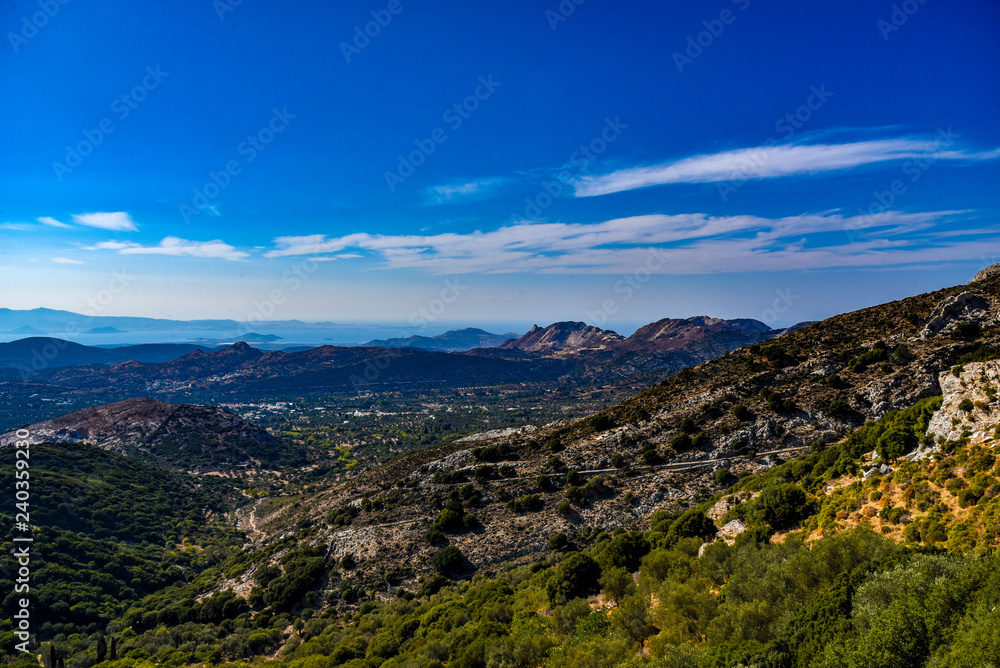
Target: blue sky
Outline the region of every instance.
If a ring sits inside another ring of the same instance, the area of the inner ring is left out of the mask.
[[[114,280],[126,286],[101,305],[101,315],[247,319],[266,310],[275,319],[404,322],[442,300],[429,324],[476,323],[512,327],[580,319],[625,331],[638,322],[699,314],[759,318],[776,325],[817,318],[968,280],[977,269],[1000,259],[1000,88],[1000,7],[988,1],[824,2],[707,1],[696,3],[521,2],[467,3],[414,0],[281,4],[231,0],[130,3],[36,1],[4,4],[0,72],[6,100],[0,109],[0,307],[78,310]]]

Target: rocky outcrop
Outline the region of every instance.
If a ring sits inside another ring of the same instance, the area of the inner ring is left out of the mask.
[[[932,416],[927,432],[940,441],[956,440],[967,434],[975,443],[990,437],[1000,423],[1000,360],[971,363],[953,370],[941,373],[939,380],[943,397],[942,407]]]
[[[934,310],[930,319],[919,334],[919,338],[926,339],[936,336],[952,334],[960,324],[973,324],[983,327],[989,322],[990,318],[991,305],[990,301],[979,295],[971,292],[963,292],[942,301]]]
[[[971,282],[973,283],[986,280],[1000,275],[1000,263],[995,263],[978,272]]]

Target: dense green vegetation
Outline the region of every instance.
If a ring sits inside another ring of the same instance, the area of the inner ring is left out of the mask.
[[[228,510],[233,490],[222,480],[212,477],[199,482],[191,476],[167,472],[91,446],[36,445],[31,448],[32,474],[31,521],[33,525],[32,578],[33,610],[42,640],[78,632],[93,633],[121,615],[133,601],[186,580],[187,576],[228,560],[243,542],[243,537],[224,522],[206,523],[206,515]],[[4,611],[15,609],[14,569],[5,567],[0,576]],[[13,535],[14,509],[11,505],[0,512],[0,529],[5,537]],[[0,471],[0,489],[14,489],[14,472],[11,466]],[[1,548],[9,554],[13,543],[5,542]]]
[[[181,604],[174,618],[161,613],[152,629],[145,612],[136,624],[137,612],[106,629],[118,639],[119,659],[103,663],[107,668],[233,661],[275,651],[288,666],[568,666],[858,666],[983,666],[1000,654],[996,605],[1000,604],[1000,555],[994,552],[951,553],[931,548],[906,548],[863,527],[807,546],[797,534],[780,543],[748,539],[731,546],[717,541],[698,558],[699,538],[680,538],[667,547],[655,534],[622,534],[586,550],[510,571],[496,578],[475,577],[391,602],[366,601],[355,614],[315,613],[311,607],[291,615],[270,607],[252,615],[240,600],[223,591],[197,605],[187,598],[191,585],[169,591]],[[87,666],[96,663],[97,637],[70,636],[56,643],[58,654],[74,654],[70,665]],[[447,548],[436,554],[439,569],[447,573],[461,556]],[[639,555],[636,580],[614,559]],[[582,597],[603,591],[607,608],[596,608]],[[638,656],[643,643],[650,649],[650,657]]]
[[[952,528],[933,540],[934,518],[911,523],[926,545],[895,541],[863,526],[807,543],[806,535],[823,524],[843,497],[819,492],[832,479],[862,472],[865,454],[875,450],[890,459],[916,447],[940,398],[932,398],[858,429],[842,444],[824,446],[762,474],[738,479],[730,493],[761,492],[729,511],[751,526],[732,543],[710,541],[718,527],[702,511],[712,500],[681,514],[655,513],[648,531],[551,536],[549,558],[490,577],[476,575],[455,544],[436,548],[418,592],[399,591],[395,601],[376,601],[352,584],[353,556],[331,559],[322,547],[304,547],[292,536],[259,551],[235,551],[218,523],[211,531],[191,511],[209,501],[182,476],[162,473],[106,453],[88,457],[45,447],[47,485],[67,498],[87,499],[90,511],[51,516],[68,528],[44,528],[39,534],[52,550],[40,572],[39,608],[48,620],[41,634],[71,668],[134,668],[154,664],[180,665],[245,661],[269,655],[294,668],[402,666],[653,666],[858,666],[984,666],[1000,655],[1000,552],[949,538]],[[951,487],[969,506],[982,500],[997,460],[981,447],[952,449],[924,467],[928,475],[973,482]],[[154,527],[164,543],[130,544],[104,517],[113,507],[123,525],[139,520],[147,507],[127,501],[130,492],[148,496],[158,513]],[[475,486],[466,482],[453,493],[436,525],[439,531],[463,531]],[[252,589],[246,600],[217,584],[222,579],[249,577]],[[514,453],[482,449],[478,461],[501,461]],[[111,531],[108,540],[98,541],[67,527]],[[532,512],[534,497],[510,499],[516,512]],[[882,490],[868,481],[857,492],[878,500]],[[910,463],[898,469],[920,482],[919,470]],[[964,470],[963,478],[946,477],[956,463]],[[354,514],[343,510],[329,513],[349,523]],[[0,626],[4,640],[12,640],[10,621]],[[910,483],[912,503],[918,503],[920,485]],[[339,603],[360,603],[353,613]],[[736,481],[727,470],[719,480]],[[772,543],[775,532],[791,531]],[[996,523],[993,511],[981,519]]]

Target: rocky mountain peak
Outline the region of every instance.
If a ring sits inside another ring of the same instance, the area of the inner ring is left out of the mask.
[[[978,272],[971,282],[973,283],[989,279],[1000,275],[1000,263],[994,263]]]
[[[572,351],[590,349],[606,349],[622,342],[626,339],[616,332],[588,325],[583,322],[556,322],[544,328],[535,325],[523,337],[505,343],[500,347],[508,349],[512,348],[530,352],[545,352]]]

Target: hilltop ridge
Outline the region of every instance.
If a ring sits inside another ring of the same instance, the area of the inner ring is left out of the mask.
[[[286,444],[281,443],[267,432],[219,408],[165,403],[146,398],[136,398],[81,410],[24,427],[30,432],[29,443],[87,444],[155,463],[167,469],[227,473],[249,467],[267,469],[304,461],[302,454]],[[13,431],[0,435],[0,447],[7,447],[13,444],[16,435]]]

